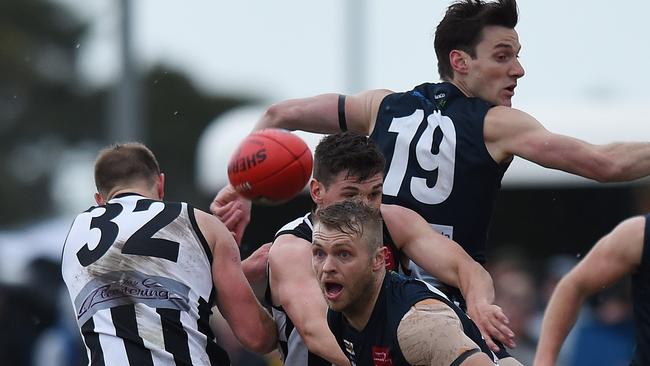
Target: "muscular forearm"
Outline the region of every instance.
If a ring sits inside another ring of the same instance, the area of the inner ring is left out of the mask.
[[[581,306],[587,296],[574,285],[564,280],[559,283],[550,300],[545,311],[540,339],[537,350],[534,365],[536,366],[555,365],[558,354],[564,341],[576,320]]]
[[[242,270],[246,278],[251,285],[258,284],[267,279],[267,273],[268,253],[272,243],[266,243],[261,246],[247,258],[242,261]]]
[[[321,331],[315,331],[305,330],[300,333],[303,340],[309,351],[317,355],[338,366],[349,366],[350,364],[348,360],[340,348],[334,337],[328,329]]]
[[[264,278],[264,273],[260,273],[257,267],[250,258],[242,260],[242,270],[246,278],[250,284],[252,284],[259,280]]]
[[[609,182],[628,181],[644,177],[650,175],[650,143],[644,142],[637,142],[635,143],[613,143],[601,146],[600,149],[610,160],[609,169],[604,170],[606,174],[598,180]]]
[[[258,315],[260,320],[258,333],[257,331],[255,335],[255,340],[249,343],[248,347],[253,351],[260,354],[266,354],[276,349],[278,340],[277,335],[277,329],[274,320],[267,311],[260,307]]]
[[[477,262],[474,262],[470,265],[462,265],[459,269],[459,283],[461,292],[466,301],[469,308],[474,304],[484,303],[491,304],[494,302],[494,287],[492,279],[489,273]]]

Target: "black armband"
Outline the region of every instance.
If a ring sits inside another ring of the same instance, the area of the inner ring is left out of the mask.
[[[341,94],[338,98],[338,114],[340,130],[343,132],[347,131],[347,125],[345,113],[345,100],[346,96]]]

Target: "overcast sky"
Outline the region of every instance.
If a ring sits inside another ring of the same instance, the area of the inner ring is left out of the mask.
[[[209,0],[134,0],[133,5],[133,31],[135,56],[142,68],[161,63],[185,72],[205,91],[248,95],[270,102],[328,92],[351,93],[370,88],[387,88],[402,92],[423,81],[438,81],[435,55],[432,44],[434,30],[451,1],[429,0],[331,0],[323,1],[285,0],[270,1],[256,0],[229,1]],[[615,2],[606,0],[519,0],[520,20],[517,28],[523,48],[519,56],[527,74],[518,84],[513,105],[530,113],[552,131],[599,143],[623,140],[650,140],[648,122],[650,114],[650,53],[649,28],[650,0],[634,0]],[[55,0],[66,4],[91,25],[87,38],[78,40],[81,71],[90,84],[106,84],[119,75],[119,0]],[[516,159],[503,180],[505,184],[582,184],[586,181],[564,173],[544,169],[521,159]],[[205,150],[203,159],[198,148],[199,172],[202,160],[211,162],[210,169],[215,170],[214,157],[223,157],[224,173],[229,151]],[[215,136],[228,136],[227,141],[209,142],[213,147],[228,144],[228,150],[234,150],[233,130],[224,135],[218,131]],[[355,79],[349,78],[348,61],[353,58],[358,62],[361,75]],[[242,136],[249,130],[230,113],[231,124],[240,127]],[[354,15],[353,4],[366,8],[362,15]],[[252,123],[251,111],[244,111],[240,118]],[[351,51],[355,33],[360,40]],[[211,176],[205,185],[215,187]]]
[[[450,2],[435,0],[366,0],[361,2],[367,11],[356,17],[355,27],[361,27],[363,39],[358,53],[362,66],[361,84],[352,85],[346,75],[346,59],[349,52],[351,0],[306,1],[296,0],[263,1],[171,0],[138,0],[133,2],[133,18],[136,56],[144,66],[161,62],[185,71],[202,87],[211,91],[249,93],[271,101],[332,91],[353,92],[367,88],[408,89],[421,81],[437,81],[436,60],[432,45],[433,31]],[[643,0],[616,2],[604,0],[521,0],[518,30],[522,45],[521,60],[527,73],[517,89],[515,104],[520,106],[549,101],[557,102],[576,101],[612,102],[627,99],[649,101],[650,72],[647,67],[650,52],[649,29],[647,15],[650,11],[650,2]],[[92,23],[90,37],[79,41],[83,73],[94,83],[104,83],[119,73],[116,37],[119,31],[118,0],[57,0],[67,4]]]
[[[401,91],[425,81],[437,81],[436,60],[432,45],[433,32],[450,1],[434,0],[363,0],[366,12],[349,26],[352,0],[305,1],[301,0],[133,0],[135,54],[142,68],[161,63],[183,71],[205,90],[212,92],[247,94],[270,102],[326,92],[354,92],[368,88],[386,88]],[[617,138],[649,140],[650,92],[650,19],[650,0],[613,1],[609,0],[519,0],[520,22],[517,28],[523,48],[520,56],[527,73],[517,88],[514,106],[531,112],[553,130],[596,142],[607,142]],[[66,4],[90,24],[90,32],[86,38],[77,40],[81,71],[90,84],[103,85],[119,75],[119,0],[54,0]],[[75,171],[66,170],[54,188],[66,200],[58,205],[69,214],[92,205],[92,163],[94,151],[87,156],[72,154],[61,161],[61,168],[74,166]],[[347,76],[346,61],[351,54],[348,42],[354,38],[349,31],[355,27],[361,29],[362,41],[356,50],[362,71],[360,82],[352,83]],[[527,165],[519,158],[507,172],[505,183],[515,180],[519,171],[534,175],[533,182],[549,181],[557,173]],[[574,104],[579,105],[580,118],[570,118]],[[620,127],[632,120],[639,122],[632,127]],[[60,249],[51,246],[53,256],[60,255]],[[601,112],[603,105],[612,107],[605,113]]]

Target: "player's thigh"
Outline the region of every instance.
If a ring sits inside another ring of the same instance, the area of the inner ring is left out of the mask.
[[[414,365],[448,365],[471,357],[480,352],[480,347],[464,333],[461,322],[456,313],[445,303],[435,300],[431,300],[424,304],[418,304],[410,309],[403,317],[397,331],[398,341],[402,352],[408,362]]]

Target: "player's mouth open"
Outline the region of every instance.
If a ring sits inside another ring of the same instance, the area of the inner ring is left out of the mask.
[[[343,288],[344,287],[340,284],[332,282],[325,282],[324,286],[326,294],[327,297],[331,299],[335,298],[342,292]]]

